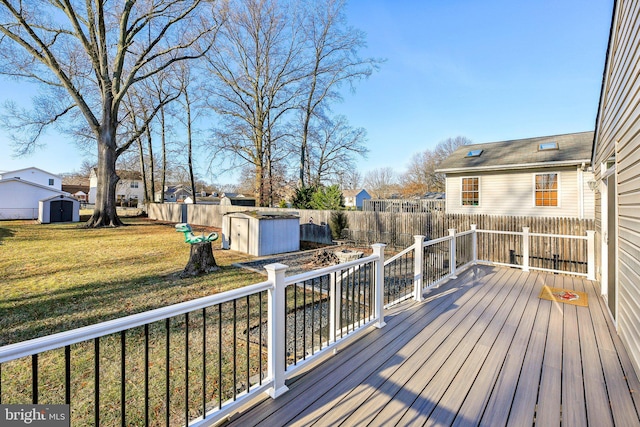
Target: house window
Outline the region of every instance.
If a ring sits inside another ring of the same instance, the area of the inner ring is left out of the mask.
[[[462,178],[462,206],[479,206],[479,177],[474,177],[472,178]]]
[[[535,174],[535,206],[558,206],[558,173],[550,173],[548,174]]]
[[[138,188],[138,183],[137,181],[133,181],[132,183],[131,181],[130,187],[133,188]]]
[[[47,185],[52,186],[54,185],[54,179],[49,179],[48,182],[49,184]]]

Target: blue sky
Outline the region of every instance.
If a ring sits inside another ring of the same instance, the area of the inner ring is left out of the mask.
[[[348,5],[349,23],[367,33],[368,47],[362,55],[387,59],[378,72],[358,86],[355,93],[345,92],[344,102],[334,107],[334,112],[346,115],[353,126],[367,128],[369,154],[367,159],[358,161],[363,176],[368,170],[390,166],[402,173],[412,154],[431,148],[446,138],[462,135],[478,143],[593,130],[596,116],[611,17],[612,0],[518,0],[422,0],[351,0]],[[71,171],[80,167],[83,157],[67,137],[49,133],[41,140],[47,146],[30,157],[15,159],[6,136],[0,129],[0,171],[35,166],[56,173]],[[0,102],[7,98],[24,100],[30,89],[11,81],[0,80]]]

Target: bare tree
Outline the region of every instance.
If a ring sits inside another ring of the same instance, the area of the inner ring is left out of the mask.
[[[40,1],[0,0],[0,73],[11,77],[39,83],[50,89],[48,97],[37,100],[31,114],[16,118],[23,119],[21,129],[27,132],[22,139],[24,150],[34,147],[44,128],[66,118],[77,121],[80,116],[84,119],[85,136],[91,137],[97,145],[98,161],[97,167],[98,183],[95,209],[87,226],[117,226],[122,224],[116,213],[115,198],[117,181],[116,164],[118,157],[130,147],[146,129],[148,122],[142,123],[137,132],[124,134],[120,126],[127,117],[121,117],[125,97],[129,90],[154,75],[169,69],[179,62],[201,57],[211,47],[216,25],[212,19],[218,15],[213,3],[202,0],[170,0],[155,2],[130,0],[106,5],[105,0],[56,0]],[[151,120],[166,100],[162,98],[154,107],[150,115]]]
[[[214,80],[211,92],[212,107],[220,117],[220,125],[216,130],[213,144],[219,155],[254,166],[254,192],[260,205],[265,205],[267,201],[266,181],[269,166],[285,155],[281,151],[284,144],[277,143],[285,136],[281,130],[288,113],[294,108],[301,77],[300,52],[302,48],[298,34],[300,22],[295,16],[295,8],[287,9],[288,3],[265,0],[232,1],[228,17],[221,28],[216,45],[207,56],[207,66]]]
[[[317,187],[339,180],[340,175],[347,171],[355,169],[355,161],[354,157],[359,156],[365,157],[368,151],[365,145],[366,137],[366,132],[364,128],[351,128],[345,116],[338,116],[332,121],[326,119],[319,122],[310,135],[309,142],[308,180],[311,186]]]
[[[471,140],[463,136],[457,136],[452,138],[448,138],[438,143],[434,150],[433,181],[436,189],[435,191],[445,191],[445,175],[440,173],[435,173],[435,171],[445,159],[451,155],[458,147],[471,144]]]
[[[397,189],[397,177],[392,167],[385,167],[372,170],[366,173],[364,180],[364,185],[369,193],[376,198],[388,198],[392,196]]]
[[[193,74],[189,68],[182,66],[180,70],[178,78],[181,88],[181,93],[180,104],[184,113],[181,111],[176,113],[176,115],[186,128],[187,167],[188,167],[189,179],[194,205],[196,202],[196,181],[194,173],[193,159],[194,139],[196,133],[195,122],[207,111],[204,107],[205,97],[203,93],[202,87],[197,77]]]
[[[347,170],[344,170],[338,173],[338,183],[342,190],[353,189],[361,189],[363,186],[363,177],[360,171],[356,168],[352,168]]]
[[[301,103],[302,127],[300,142],[299,187],[305,186],[306,164],[309,160],[308,149],[312,120],[321,118],[328,103],[341,99],[338,89],[345,83],[351,85],[360,80],[369,77],[382,61],[369,58],[359,58],[358,51],[366,46],[366,37],[364,32],[347,25],[345,13],[346,0],[317,0],[317,1],[303,3],[306,8],[304,12],[304,25],[305,51],[309,58],[306,76],[303,82],[303,99]]]
[[[400,177],[400,192],[405,197],[421,196],[430,191],[439,191],[435,177],[435,169],[436,159],[432,150],[426,150],[425,151],[414,154],[410,160],[406,170]]]
[[[403,196],[421,196],[430,191],[444,191],[445,185],[444,176],[435,172],[441,162],[460,146],[470,144],[471,140],[462,136],[458,136],[454,138],[448,138],[438,143],[432,151],[428,149],[422,152],[413,155],[405,172],[400,178],[400,190]]]

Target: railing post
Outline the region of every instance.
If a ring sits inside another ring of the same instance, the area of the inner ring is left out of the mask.
[[[450,277],[453,279],[457,278],[456,273],[456,229],[449,229],[449,236],[451,237],[450,241],[449,256],[449,261]]]
[[[423,282],[423,244],[425,237],[424,235],[415,235],[414,237],[415,241],[414,246],[414,299],[419,302],[423,300],[422,294]]]
[[[595,272],[595,231],[591,230],[586,231],[587,235],[587,279],[596,281]]]
[[[477,264],[478,258],[478,248],[477,229],[477,225],[475,224],[471,224],[472,236],[472,262],[474,265]]]
[[[336,334],[338,314],[342,311],[340,309],[341,303],[341,299],[338,292],[337,286],[336,273],[331,273],[333,274],[329,274],[329,342],[331,343],[336,342]]]
[[[522,247],[523,255],[522,268],[524,272],[529,272],[529,250],[530,246],[529,237],[529,227],[523,227],[523,232]]]
[[[375,282],[375,309],[374,314],[377,320],[374,326],[378,328],[383,328],[386,324],[384,321],[384,297],[383,299],[384,291],[384,252],[385,244],[378,243],[372,245],[373,253],[378,257],[378,261],[376,261]]]
[[[285,357],[285,324],[286,320],[285,281],[285,272],[288,266],[279,263],[275,263],[264,266],[267,272],[268,280],[274,284],[274,287],[268,291],[268,376],[273,380],[273,386],[268,390],[268,394],[275,399],[289,389],[285,384],[285,365],[286,361]]]

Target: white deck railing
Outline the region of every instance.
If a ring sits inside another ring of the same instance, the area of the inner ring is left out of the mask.
[[[421,235],[415,236],[413,245],[384,262],[384,244],[374,244],[372,256],[285,278],[287,265],[267,264],[268,281],[223,293],[20,343],[0,347],[0,403],[39,403],[40,385],[38,379],[50,366],[49,354],[63,351],[61,387],[65,394],[56,403],[74,404],[74,396],[86,394],[74,381],[72,352],[94,352],[92,419],[97,425],[104,414],[101,389],[113,396],[113,388],[120,390],[118,424],[149,424],[150,420],[149,388],[166,387],[165,422],[175,422],[175,410],[170,410],[169,403],[178,400],[168,385],[176,383],[174,368],[183,368],[184,408],[180,419],[191,425],[210,425],[216,423],[259,394],[266,392],[274,398],[287,391],[285,380],[309,364],[318,362],[372,326],[384,327],[383,307],[410,298],[421,301],[426,290],[454,277],[462,270],[479,263],[558,273],[568,273],[595,279],[594,232],[588,231],[586,236],[552,235],[532,233],[525,227],[522,232],[479,230],[473,225],[470,230],[460,233],[452,229],[447,236],[428,241]],[[125,365],[128,355],[137,352],[126,338],[130,336],[138,337],[145,355],[144,371],[144,408],[130,409],[128,384],[136,381]],[[581,258],[586,259],[586,272],[560,270],[561,256],[540,254],[539,247],[551,254],[560,241],[581,242]],[[5,364],[17,363],[22,370],[31,370],[31,402],[14,401]],[[149,346],[167,346],[162,365],[165,372],[159,387],[149,382],[158,380],[158,375],[150,375]],[[120,363],[100,362],[105,351],[119,356]],[[223,366],[233,352],[233,369],[227,379]],[[171,353],[177,335],[184,355],[177,357]],[[217,366],[217,377],[212,381],[205,370],[210,365]],[[201,399],[190,398],[189,389],[202,388]],[[194,373],[193,358],[196,353],[202,361],[198,373]],[[250,336],[254,328],[258,337],[257,352]],[[496,251],[495,239],[507,241]],[[246,324],[244,332],[238,332],[237,323]],[[246,368],[236,367],[236,360],[242,360]],[[262,359],[262,347],[267,349],[266,361]],[[533,239],[543,239],[542,243],[532,245]],[[222,383],[230,384],[230,389],[223,389]],[[263,305],[268,313],[263,321]],[[132,419],[135,411],[140,413],[139,418]],[[485,239],[492,235],[493,244]],[[114,384],[105,383],[109,377]]]

